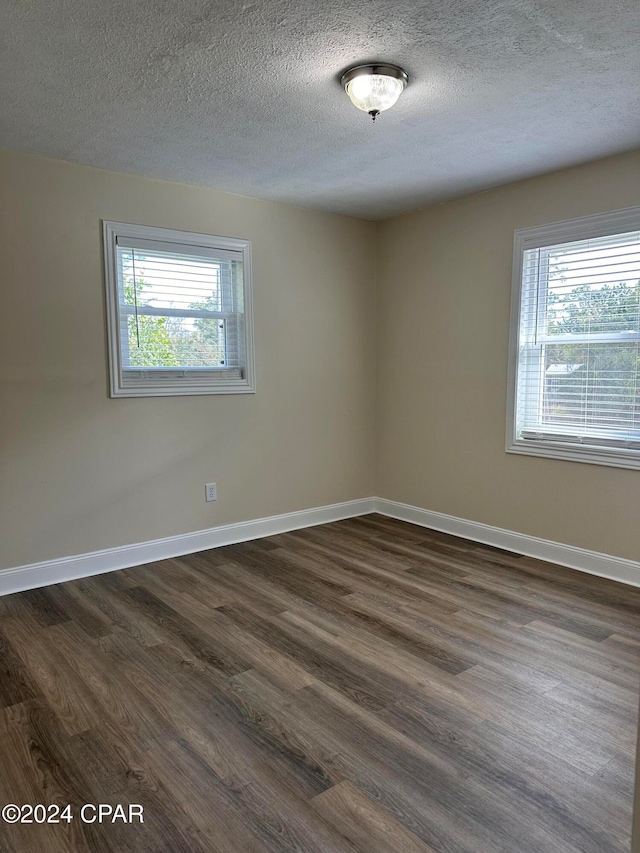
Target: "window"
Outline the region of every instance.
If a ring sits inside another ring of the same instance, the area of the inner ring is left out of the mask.
[[[640,207],[515,232],[507,451],[640,469]]]
[[[249,393],[254,392],[252,338],[250,245],[248,241],[105,221],[104,239],[108,319],[111,397]]]

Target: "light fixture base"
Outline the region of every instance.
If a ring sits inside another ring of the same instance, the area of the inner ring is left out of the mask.
[[[373,63],[355,66],[344,72],[341,78],[341,84],[345,90],[347,86],[355,77],[366,75],[366,76],[377,75],[385,76],[400,80],[406,88],[409,81],[408,74],[400,67],[396,65],[388,63]]]

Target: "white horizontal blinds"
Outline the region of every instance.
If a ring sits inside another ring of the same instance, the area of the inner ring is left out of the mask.
[[[523,276],[517,388],[517,438],[532,440],[640,448],[640,232],[634,232],[588,239],[525,250],[522,271]]]
[[[229,250],[218,250],[197,246],[179,246],[152,240],[117,237],[116,250],[120,346],[122,370],[132,382],[170,376],[174,379],[204,378],[214,370],[221,380],[241,378],[244,362],[243,337],[242,253]]]

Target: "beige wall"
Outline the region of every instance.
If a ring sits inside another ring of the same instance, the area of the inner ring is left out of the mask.
[[[0,343],[0,567],[8,567],[368,496],[374,493],[374,304],[372,256],[376,227],[371,223],[186,186],[103,171],[7,152],[0,154],[0,269],[2,293]],[[108,399],[100,219],[109,219],[251,239],[253,243],[257,391],[256,395],[131,399]],[[218,482],[218,503],[204,503],[204,483]]]
[[[640,472],[505,453],[507,365],[513,234],[514,229],[640,204],[640,151],[471,196],[383,223],[380,228],[377,303],[377,494],[382,497],[548,539],[636,560],[640,559]]]
[[[640,151],[475,195],[377,225],[207,190],[0,152],[0,245],[2,308],[0,315],[0,567],[7,567],[377,494],[425,508],[632,559],[640,559],[640,476],[635,471],[506,454],[504,449],[511,254],[514,229],[640,203]],[[248,238],[254,242],[257,395],[109,400],[107,390],[100,222],[103,218]],[[218,482],[219,502],[205,505],[202,486],[209,481]],[[377,354],[375,350],[374,278],[377,273]]]

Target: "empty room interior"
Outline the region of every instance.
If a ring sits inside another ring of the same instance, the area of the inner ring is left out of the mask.
[[[0,852],[165,851],[197,853],[640,853],[640,787],[635,785],[640,653],[640,12],[637,0],[356,0],[352,5],[331,0],[140,0],[5,0],[0,11],[0,282]]]

